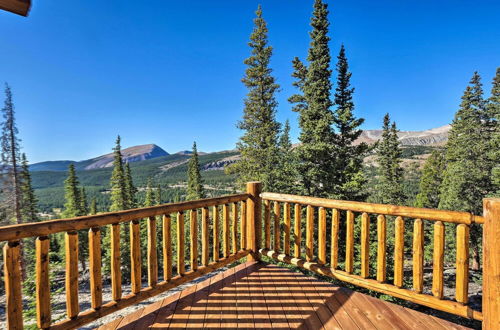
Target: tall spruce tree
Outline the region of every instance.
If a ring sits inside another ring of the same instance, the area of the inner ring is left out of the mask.
[[[22,223],[22,197],[20,175],[20,140],[18,137],[18,131],[15,120],[15,110],[12,97],[12,92],[10,87],[6,82],[5,87],[5,97],[4,106],[2,109],[3,120],[1,141],[2,151],[1,155],[2,167],[0,170],[2,177],[2,201],[9,217],[14,219],[17,224]]]
[[[494,191],[491,176],[493,164],[490,158],[491,133],[486,103],[483,97],[483,90],[479,74],[475,72],[462,97],[462,101],[453,121],[446,147],[446,168],[441,189],[439,208],[445,209],[471,212],[475,214],[482,214],[482,199]],[[480,226],[472,224],[470,233],[471,239],[470,244],[472,251],[472,269],[480,269],[480,253],[479,246],[482,234]]]
[[[445,169],[445,158],[442,150],[434,150],[431,155],[426,161],[423,168],[422,175],[419,185],[419,192],[416,197],[415,207],[432,208],[438,208],[440,199],[440,191],[443,178],[443,173]]]
[[[402,155],[397,134],[398,132],[395,122],[391,123],[389,114],[385,114],[383,121],[383,131],[381,140],[377,144],[376,150],[378,167],[377,168],[377,176],[378,176],[375,195],[372,198],[375,202],[387,204],[402,205],[405,199],[402,186],[404,170],[401,166]]]
[[[491,95],[488,101],[488,105],[489,115],[491,119],[492,134],[491,138],[490,155],[490,159],[493,165],[492,172],[492,179],[493,189],[492,196],[500,197],[500,67],[496,69],[496,74],[493,80],[491,92]]]
[[[153,206],[156,205],[155,196],[152,187],[152,183],[151,178],[148,178],[147,183],[145,198],[144,206],[147,207]]]
[[[304,194],[316,196],[332,196],[336,162],[335,151],[336,137],[333,129],[334,115],[331,109],[332,104],[331,97],[331,85],[330,55],[328,30],[329,26],[327,4],[320,0],[315,0],[313,15],[311,22],[312,30],[310,34],[311,41],[307,59],[308,66],[304,65],[297,57],[293,60],[294,72],[292,76],[297,79],[293,84],[298,88],[300,93],[292,96],[289,100],[294,106],[292,110],[299,113],[299,125],[301,130],[299,138],[301,145],[297,147],[298,161],[298,171],[301,176],[302,189]]]
[[[354,89],[350,83],[351,76],[344,46],[342,45],[338,56],[338,60],[336,68],[338,74],[334,101],[336,108],[334,120],[337,129],[336,150],[336,160],[337,160],[334,180],[333,197],[337,199],[353,200],[358,201],[364,200],[367,196],[367,192],[364,188],[367,181],[363,171],[363,158],[368,150],[368,146],[365,142],[355,145],[354,143],[363,131],[360,128],[365,119],[361,118],[356,118],[353,113],[354,109],[353,95]]]
[[[121,153],[121,139],[119,135],[116,140],[115,147],[113,148],[114,154],[113,170],[110,181],[111,193],[111,202],[110,211],[117,211],[127,209],[128,207],[129,196],[127,192],[126,175],[124,170],[122,154]]]
[[[38,201],[32,186],[32,181],[27,158],[24,152],[21,157],[21,170],[20,175],[22,199],[22,214],[23,222],[34,222],[39,221],[38,212]]]
[[[288,119],[284,125],[283,131],[279,139],[277,155],[279,170],[277,173],[276,191],[290,194],[299,192],[298,185],[299,176],[297,170],[297,158],[290,139],[290,125]]]
[[[155,192],[155,199],[156,205],[158,205],[162,204],[162,197],[163,199],[162,193],[162,189],[160,184],[158,184],[156,189]]]
[[[90,215],[94,215],[98,213],[97,206],[97,202],[96,197],[92,197],[89,208],[89,213]]]
[[[130,166],[128,162],[125,165],[124,174],[125,172],[125,182],[126,196],[127,202],[126,200],[127,208],[133,208],[137,207],[137,201],[136,197],[137,189],[134,184],[133,181]]]
[[[228,173],[236,173],[238,183],[242,186],[249,181],[261,181],[265,190],[274,190],[276,185],[276,154],[280,124],[275,120],[277,104],[275,95],[280,86],[275,82],[270,65],[273,49],[268,43],[268,27],[262,16],[262,10],[259,4],[254,21],[254,28],[250,36],[251,56],[245,59],[244,63],[247,67],[242,81],[248,90],[244,103],[243,119],[238,123],[237,127],[244,131],[237,144],[237,148],[241,155],[241,160],[228,168]]]
[[[80,214],[82,215],[86,215],[89,213],[88,206],[87,196],[86,192],[85,187],[81,187],[80,192]]]
[[[186,200],[193,200],[198,199],[205,198],[205,192],[203,186],[203,181],[200,173],[200,169],[197,148],[195,141],[193,144],[192,154],[188,164],[188,172],[187,193]]]
[[[64,193],[65,200],[64,209],[62,213],[62,216],[67,218],[76,217],[81,215],[81,192],[78,179],[76,175],[74,164],[70,164],[68,170],[68,175],[64,183]]]

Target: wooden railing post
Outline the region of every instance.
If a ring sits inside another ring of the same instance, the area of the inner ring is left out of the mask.
[[[248,233],[247,238],[248,247],[251,251],[248,257],[248,261],[257,261],[260,259],[258,251],[261,246],[261,231],[262,203],[260,195],[262,188],[261,182],[247,182],[247,193],[250,195],[247,202],[247,224],[248,228],[247,233]]]
[[[482,304],[483,318],[482,329],[500,329],[500,238],[500,198],[488,198],[483,201],[483,215],[485,219],[483,230],[483,300]]]
[[[19,241],[12,241],[5,244],[3,248],[4,264],[5,291],[6,297],[6,317],[8,329],[23,329],[23,318],[21,278],[20,257],[20,245]]]

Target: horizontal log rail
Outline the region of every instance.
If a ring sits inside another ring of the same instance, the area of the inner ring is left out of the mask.
[[[380,214],[413,218],[417,218],[454,223],[461,223],[469,225],[473,223],[484,224],[484,217],[465,212],[420,208],[393,205],[337,200],[322,198],[310,197],[266,192],[261,194],[261,199],[265,200],[281,202],[295,203],[317,207],[322,207],[343,210],[347,210],[355,212],[363,212],[375,214]]]
[[[483,306],[500,309],[499,259],[500,254],[498,234],[500,201],[485,200],[485,217],[463,212],[338,200],[265,192],[260,194],[264,205],[264,240],[259,251],[261,255],[358,286],[463,317],[479,320],[500,326],[496,312],[485,315],[480,311],[473,310],[468,304],[470,226],[483,224],[484,242],[495,241],[493,248],[483,245],[484,277],[493,288],[482,288],[487,292],[495,292],[493,296],[483,297]],[[444,296],[445,223],[456,224],[446,228],[455,232],[456,251],[455,266],[456,271],[454,300]],[[424,228],[430,228],[428,221],[433,221],[432,262],[432,275],[432,286],[428,287],[424,280],[424,253],[426,232]],[[411,277],[405,278],[405,260],[411,268]],[[355,270],[355,256],[359,252],[360,268]],[[410,250],[404,239],[411,240],[411,257],[404,252]],[[370,260],[375,261],[376,267],[370,275]],[[370,257],[370,242],[377,243]],[[344,251],[339,251],[339,240],[343,240]],[[293,253],[289,250],[291,236],[294,247]],[[388,263],[390,259],[392,268],[388,275]],[[389,233],[394,244],[388,245]],[[412,235],[405,235],[405,230],[410,230]],[[331,250],[327,259],[327,245]],[[281,204],[286,211],[282,216]],[[486,205],[493,210],[486,212]],[[370,232],[376,237],[370,240]],[[360,232],[355,236],[355,227]],[[288,222],[293,218],[293,226]],[[285,234],[279,228],[285,228]],[[279,219],[286,219],[282,224]],[[359,249],[354,248],[359,244]]]
[[[36,325],[43,329],[74,329],[104,316],[151,297],[227,265],[249,255],[251,246],[257,246],[255,242],[254,224],[246,219],[260,219],[250,215],[255,213],[255,207],[259,204],[260,183],[249,183],[249,193],[197,200],[68,219],[63,219],[0,227],[0,241],[7,242],[3,245],[5,285],[7,302],[6,317],[8,329],[23,329],[21,258],[23,238],[35,238],[36,286]],[[49,240],[51,235],[64,232],[65,284],[66,306],[66,319],[54,323],[51,319]],[[90,278],[90,308],[82,311],[79,299],[79,255],[83,242],[78,231],[88,230],[88,262]],[[110,276],[112,301],[103,301],[103,276]],[[147,229],[147,252],[141,252],[141,222]],[[109,255],[109,275],[103,272],[103,252]],[[129,281],[132,293],[126,296],[122,295],[122,284]],[[224,233],[219,224],[221,210],[224,214]],[[158,251],[163,251],[163,265],[159,265]],[[143,274],[143,256],[146,263],[147,274]],[[123,264],[124,258],[130,258],[130,265]],[[163,269],[163,278],[159,280],[159,269]],[[124,279],[125,270],[131,275]],[[108,243],[104,243],[104,234],[108,239]],[[172,248],[176,243],[176,255]],[[223,245],[224,251],[219,257]],[[130,255],[123,256],[124,251]],[[128,249],[122,249],[127,244]],[[124,235],[128,230],[129,236]]]

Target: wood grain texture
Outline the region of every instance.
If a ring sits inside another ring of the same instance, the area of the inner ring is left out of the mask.
[[[236,203],[232,203],[232,208],[231,212],[232,214],[231,221],[232,219],[231,228],[231,239],[232,253],[236,253],[239,249],[238,241],[238,225],[239,221],[238,216],[238,204]]]
[[[339,238],[340,213],[338,209],[333,209],[332,212],[332,217],[331,240],[331,257],[330,261],[332,269],[336,269],[338,266],[338,254],[339,246],[338,242]]]
[[[368,213],[363,213],[361,217],[361,277],[366,278],[369,276],[369,262],[370,240],[370,230],[369,232],[370,224],[370,219]]]
[[[148,286],[155,286],[158,281],[158,267],[157,244],[157,232],[156,217],[149,217],[147,223],[147,253],[148,275]]]
[[[250,261],[255,261],[260,260],[260,256],[258,251],[261,247],[262,218],[262,200],[261,198],[262,186],[261,182],[247,182],[247,192],[248,196],[247,203],[247,212],[248,238],[247,238],[250,242],[249,246],[251,253],[247,260]]]
[[[141,262],[140,239],[140,223],[138,220],[130,221],[130,243],[131,277],[131,287],[134,294],[139,292],[141,288],[142,279],[141,268]]]
[[[197,210],[195,209],[190,211],[190,264],[191,270],[196,270],[198,267],[198,217]]]
[[[208,208],[203,208],[202,211],[201,224],[202,222],[202,256],[201,261],[203,266],[207,266],[209,263],[209,212]]]
[[[423,252],[424,254],[423,247],[424,239],[423,234],[424,230],[423,226],[423,222],[421,219],[417,219],[414,221],[413,242],[413,264],[412,262],[413,270],[413,288],[417,293],[421,293],[423,290]]]
[[[162,217],[162,235],[163,241],[162,239],[163,255],[163,265],[164,281],[169,281],[172,277],[172,260],[173,256],[172,249],[171,226],[171,217],[169,214]]]
[[[398,287],[402,287],[403,283],[404,275],[404,221],[402,217],[398,216],[395,220],[395,240],[394,263],[394,285]]]
[[[444,254],[445,232],[445,228],[443,222],[437,221],[434,225],[434,235],[433,258],[433,265],[432,288],[432,292],[435,297],[442,299],[443,297],[444,283],[443,279],[444,263]]]
[[[286,254],[290,255],[290,245],[291,223],[291,208],[289,203],[284,203],[283,210],[283,216],[284,232],[284,236],[283,249]]]
[[[212,210],[213,222],[213,235],[212,233],[213,239],[213,259],[215,262],[219,260],[220,248],[220,226],[219,211],[219,207],[217,206],[213,206]]]
[[[354,213],[351,211],[347,211],[346,214],[346,250],[345,269],[347,273],[353,273],[354,257]]]
[[[483,297],[482,308],[484,317],[483,324],[483,329],[500,329],[500,298],[500,207],[500,198],[488,198],[483,201],[483,209],[485,221],[483,229]]]
[[[466,304],[468,302],[469,270],[469,243],[470,237],[469,230],[469,226],[462,224],[457,225],[456,238],[457,242],[456,259],[456,299],[458,302]]]
[[[66,303],[66,313],[68,318],[75,318],[79,313],[78,290],[78,233],[75,231],[65,233],[65,268],[66,272],[65,277]]]
[[[300,258],[301,254],[301,238],[302,234],[301,227],[302,212],[301,205],[299,204],[295,204],[294,207],[294,255],[296,258]]]
[[[177,271],[179,275],[185,275],[185,246],[184,248],[185,240],[185,232],[184,213],[180,211],[177,215]]]
[[[91,228],[88,233],[89,249],[89,264],[90,280],[91,302],[91,308],[96,309],[100,308],[102,304],[102,260],[101,237],[101,232],[100,228]]]
[[[278,251],[280,250],[281,240],[280,241],[281,235],[280,224],[281,214],[281,210],[280,203],[276,202],[274,203],[273,216],[273,238],[274,250]]]
[[[51,322],[51,310],[50,293],[49,270],[49,248],[50,242],[49,237],[45,236],[43,237],[38,237],[35,242],[36,256],[36,300],[37,326],[40,328],[47,328]]]
[[[267,200],[265,201],[264,202],[264,227],[265,243],[265,247],[270,249],[271,247],[271,202]]]
[[[377,275],[376,277],[378,282],[386,282],[386,219],[384,215],[378,215],[377,220]]]
[[[346,201],[323,198],[300,196],[276,193],[269,193],[267,192],[262,194],[262,199],[283,202],[297,203],[309,205],[316,207],[335,208],[341,210],[349,210],[354,212],[390,215],[395,216],[400,216],[410,218],[419,218],[438,221],[469,224],[474,223],[484,223],[484,217],[478,216],[467,212],[463,212],[412,207],[382,204],[378,204],[362,202]]]
[[[240,220],[241,218],[240,225],[240,235],[241,243],[240,241],[241,249],[246,249],[248,248],[247,243],[247,216],[246,201],[242,201],[241,203],[240,214]]]
[[[326,264],[326,212],[325,208],[320,207],[318,211],[318,263],[322,264]]]
[[[23,316],[21,282],[22,284],[20,264],[21,252],[19,241],[7,242],[3,247],[4,267],[5,297],[6,301],[6,318],[8,329],[23,329]]]
[[[112,300],[116,301],[120,300],[122,295],[121,267],[120,254],[120,224],[112,224],[110,229],[111,237],[111,274],[112,296]]]
[[[314,256],[314,210],[312,206],[311,205],[307,205],[306,214],[306,260],[309,261],[313,260]]]
[[[223,207],[223,255],[226,259],[229,256],[230,252],[230,212],[228,204],[224,204]]]

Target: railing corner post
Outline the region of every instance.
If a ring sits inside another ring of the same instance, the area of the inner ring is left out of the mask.
[[[251,252],[247,260],[250,261],[256,261],[260,260],[259,251],[258,251],[261,245],[261,223],[262,203],[260,195],[262,190],[262,186],[261,182],[247,182],[247,192],[249,196],[247,203],[247,230],[248,244],[247,248],[251,250]]]
[[[488,198],[483,200],[483,215],[485,219],[483,230],[483,301],[482,305],[483,315],[483,320],[482,329],[500,329],[500,238],[500,198]]]

